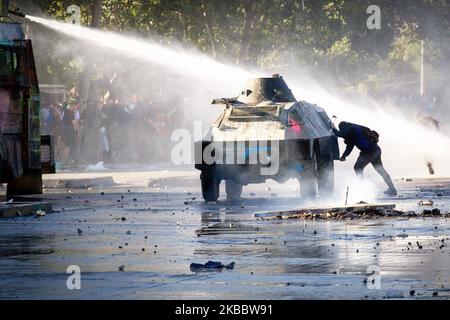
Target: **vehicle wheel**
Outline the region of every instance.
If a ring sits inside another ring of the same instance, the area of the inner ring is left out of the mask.
[[[243,186],[233,180],[226,180],[225,183],[225,188],[228,200],[239,200],[242,193]]]
[[[317,191],[317,162],[315,157],[313,157],[312,161],[304,165],[304,170],[300,174],[300,192],[302,199],[306,200],[315,198]]]
[[[205,173],[207,172],[202,172],[200,176],[201,182],[202,194],[205,201],[215,201],[219,198],[220,190],[220,180],[216,178],[216,176],[211,172]]]
[[[334,163],[333,159],[322,159],[318,164],[318,189],[320,197],[325,197],[332,196],[334,192]]]
[[[13,179],[7,183],[7,191],[6,193],[8,198],[12,196],[38,194],[42,194],[42,175],[40,170],[36,170],[34,171],[30,171],[25,173],[21,176]]]

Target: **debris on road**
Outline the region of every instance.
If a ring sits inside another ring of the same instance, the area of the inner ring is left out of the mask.
[[[42,210],[37,210],[35,214],[37,217],[41,217],[46,215],[46,212]]]
[[[0,202],[0,218],[11,218],[19,216],[25,216],[34,215],[38,217],[44,213],[44,214],[48,213],[53,212],[53,207],[51,203],[47,202],[15,202],[11,201],[5,202]],[[37,213],[40,211],[42,213]]]
[[[436,208],[435,208],[431,210],[425,209],[424,211],[423,209],[422,215],[426,217],[427,216],[440,216],[441,214],[440,210]]]
[[[340,220],[388,218],[396,218],[401,217],[405,218],[424,217],[450,217],[450,212],[441,215],[441,210],[437,208],[431,209],[425,209],[421,212],[395,210],[396,205],[391,203],[371,203],[360,202],[354,205],[338,206],[323,206],[284,210],[256,212],[253,214],[253,218],[264,220],[277,219],[306,219],[304,220],[323,219]]]
[[[430,199],[428,200],[422,200],[418,202],[419,206],[433,206],[434,202]]]
[[[234,269],[235,262],[231,262],[230,264],[226,265],[225,266],[222,262],[210,261],[206,262],[208,263],[203,264],[195,263],[191,263],[190,265],[190,269],[192,272],[211,271],[226,269]]]
[[[259,219],[323,219],[352,219],[358,217],[364,217],[362,218],[373,217],[400,216],[404,214],[403,212],[395,210],[395,204],[387,203],[373,204],[363,203],[359,203],[355,205],[335,206],[313,207],[289,210],[258,212],[254,213],[252,217]]]

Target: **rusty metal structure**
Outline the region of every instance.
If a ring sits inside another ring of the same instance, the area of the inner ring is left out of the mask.
[[[318,190],[320,197],[334,193],[334,160],[339,159],[339,150],[337,140],[332,131],[332,123],[323,108],[305,101],[297,101],[282,77],[277,74],[271,77],[250,79],[245,88],[238,97],[213,100],[213,104],[221,104],[225,106],[222,113],[212,125],[202,140],[195,142],[195,167],[202,172],[200,176],[203,196],[206,201],[216,201],[219,196],[220,182],[225,179],[225,188],[228,199],[240,198],[242,186],[252,183],[263,183],[269,178],[281,183],[291,178],[299,179],[302,198],[315,198]]]
[[[53,151],[50,137],[40,137],[40,96],[31,40],[25,39],[21,24],[9,18],[8,13],[24,17],[17,9],[10,10],[8,1],[1,0],[0,4],[1,8],[0,23],[0,183],[7,183],[7,196],[42,193],[42,168],[45,167],[47,172],[54,172],[54,163],[52,157]]]

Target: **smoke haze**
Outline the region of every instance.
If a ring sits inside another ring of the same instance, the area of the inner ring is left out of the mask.
[[[188,124],[195,120],[202,120],[206,125],[221,111],[219,107],[210,107],[211,98],[236,96],[249,77],[278,73],[277,70],[250,70],[219,62],[193,49],[189,50],[161,45],[149,39],[140,39],[133,37],[59,22],[32,16],[26,16],[32,21],[43,25],[67,36],[69,45],[58,50],[54,55],[76,55],[81,52],[89,53],[88,57],[93,57],[97,68],[107,74],[112,74],[125,65],[132,71],[127,73],[119,80],[123,85],[123,92],[130,93],[130,89],[138,92],[151,91],[154,83],[165,83],[166,93],[174,100],[185,100],[187,130],[193,130]],[[339,121],[348,121],[361,124],[379,132],[384,164],[393,177],[411,177],[426,176],[428,172],[425,163],[425,158],[432,159],[437,176],[450,176],[450,139],[442,134],[416,124],[405,118],[396,110],[396,106],[383,104],[368,98],[362,102],[350,101],[333,94],[310,76],[298,71],[292,70],[282,73],[297,99],[318,104],[326,110],[329,116],[336,115]],[[358,154],[355,150],[345,163],[336,163],[336,170],[352,175],[352,166]],[[382,179],[369,167],[366,174],[374,179]],[[341,141],[341,153],[344,148]]]

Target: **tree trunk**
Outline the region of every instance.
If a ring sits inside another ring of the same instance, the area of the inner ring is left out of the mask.
[[[99,28],[100,26],[102,11],[102,0],[95,0],[92,9],[92,18],[91,27],[95,28]]]
[[[85,64],[84,69],[80,77],[79,87],[80,107],[80,112],[83,112],[87,108],[97,108],[96,97],[94,96],[96,91],[93,87],[92,76],[92,66],[87,64],[94,58],[88,52],[86,58],[87,63]],[[87,144],[93,144],[86,136],[86,128],[89,128],[93,126],[92,119],[85,119],[86,123],[79,127],[78,136],[80,148],[79,149],[80,152],[77,154],[77,158],[86,161],[91,161],[96,158],[97,148],[94,148],[95,151],[89,152],[87,151],[94,149]],[[94,0],[92,8],[92,19],[90,27],[94,28],[98,28],[100,27],[102,11],[102,0]]]
[[[245,19],[243,29],[243,31],[238,59],[238,64],[241,64],[247,60],[248,60],[248,55],[252,40],[254,32],[254,24],[256,17],[256,1],[250,0],[246,0],[244,5],[245,15]]]
[[[91,66],[85,65],[82,73],[80,76],[79,88],[80,102],[80,109],[83,110],[87,107],[87,100],[89,100],[90,83],[90,79],[92,75],[91,72],[92,69]],[[95,0],[92,7],[92,15],[91,28],[99,28],[101,19],[102,11],[102,0]],[[86,60],[87,61],[91,60],[91,57],[88,56]]]
[[[208,10],[207,6],[203,0],[202,2],[204,12],[203,14],[205,18],[205,25],[211,45],[211,50],[214,58],[216,57],[216,53],[214,39],[211,31],[212,27],[212,20],[210,14],[210,12],[212,11]]]

